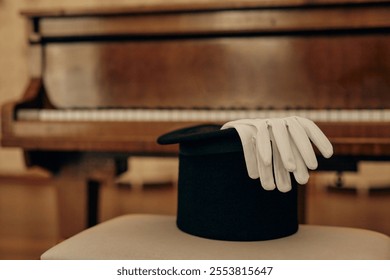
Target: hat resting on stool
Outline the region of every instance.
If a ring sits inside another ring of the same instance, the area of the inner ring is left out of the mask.
[[[266,240],[284,237],[293,234],[298,230],[297,207],[297,183],[291,177],[292,189],[288,192],[281,192],[276,189],[272,190],[263,190],[258,179],[251,179],[248,174],[240,138],[235,128],[220,130],[221,125],[202,125],[180,129],[158,137],[158,144],[179,144],[178,210],[177,217],[177,227],[187,233],[198,236],[212,239],[238,241],[253,241]]]

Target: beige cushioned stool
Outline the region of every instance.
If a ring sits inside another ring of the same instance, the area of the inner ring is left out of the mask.
[[[74,260],[81,259],[133,259],[137,260],[160,259],[390,259],[390,238],[383,234],[367,230],[339,227],[301,225],[297,233],[288,237],[268,241],[238,242],[212,240],[189,235],[179,230],[176,226],[176,217],[172,216],[148,215],[131,215],[121,216],[86,230],[66,240],[50,249],[40,257],[45,260],[54,259],[70,259]]]

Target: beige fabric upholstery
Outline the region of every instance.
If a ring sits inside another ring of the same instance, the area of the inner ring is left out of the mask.
[[[275,240],[250,242],[235,242],[211,240],[197,237],[182,232],[176,228],[174,216],[144,215],[125,215],[100,224],[64,241],[44,253],[41,258],[46,260],[51,259],[156,259],[390,259],[390,236],[367,230],[337,227],[306,225],[301,225],[298,232],[291,236]]]

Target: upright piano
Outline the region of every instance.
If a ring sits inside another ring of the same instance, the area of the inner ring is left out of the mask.
[[[334,145],[335,157],[320,164],[323,169],[340,171],[355,170],[359,160],[388,160],[390,156],[390,1],[340,0],[239,0],[206,0],[202,1],[166,0],[137,1],[115,0],[105,4],[94,1],[69,1],[65,4],[36,5],[21,11],[26,20],[31,70],[31,79],[21,99],[2,105],[2,146],[24,149],[27,164],[41,166],[55,173],[60,183],[67,175],[77,186],[77,180],[93,189],[103,175],[99,168],[109,165],[110,175],[126,170],[126,158],[133,155],[156,156],[169,156],[177,154],[177,147],[156,145],[156,137],[171,130],[200,123],[223,123],[232,119],[300,115],[315,120]],[[62,217],[70,223],[80,220],[74,227],[65,226],[61,229],[63,237],[71,235],[84,227],[87,213],[80,215],[71,211],[76,197],[88,196],[75,190],[75,195],[59,191],[69,202],[59,205],[67,211]],[[59,190],[71,189],[69,185]]]

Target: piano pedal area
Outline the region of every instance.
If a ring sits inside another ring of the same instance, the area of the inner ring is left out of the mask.
[[[365,196],[390,193],[390,162],[375,162],[363,161],[358,163],[357,172],[320,172],[315,174],[316,181],[316,185],[324,191],[332,193],[347,193],[364,197]]]
[[[169,158],[153,158],[145,157],[141,158],[133,157],[126,159],[127,163],[121,165],[128,167],[127,171],[122,167],[118,171],[118,164],[110,158],[93,154],[82,154],[77,162],[73,162],[62,168],[59,174],[54,177],[54,183],[57,189],[57,194],[59,221],[59,232],[60,240],[68,238],[87,228],[125,213],[148,213],[172,215],[176,214],[177,176],[177,159]]]
[[[118,176],[115,182],[116,188],[119,194],[120,211],[123,213],[142,213],[170,215],[175,215],[177,208],[177,189],[178,167],[178,158],[132,157],[128,159],[129,171]]]

